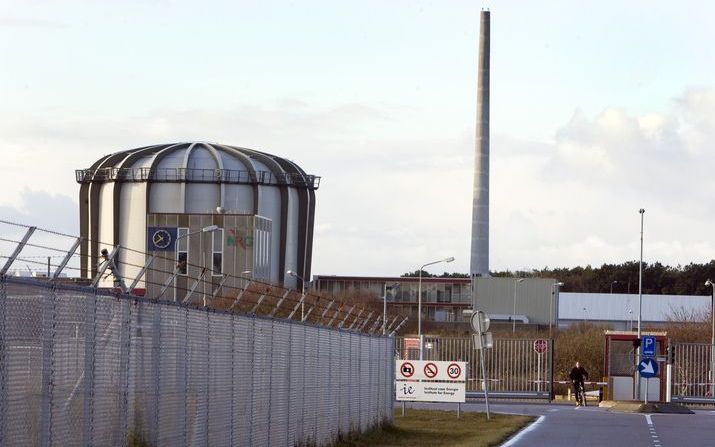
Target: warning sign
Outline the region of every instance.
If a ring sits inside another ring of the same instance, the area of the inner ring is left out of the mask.
[[[412,363],[408,362],[402,362],[402,363],[398,365],[398,370],[400,375],[404,378],[412,378],[415,372],[415,369]]]
[[[538,339],[533,342],[533,348],[536,353],[541,354],[547,352],[548,348],[548,344],[547,340],[543,339]]]
[[[466,381],[466,362],[433,361],[403,360],[396,360],[396,380],[421,380],[444,381]]]
[[[426,363],[423,369],[425,376],[429,379],[433,379],[437,376],[438,372],[438,368],[436,364],[432,362],[428,362],[430,363]]]

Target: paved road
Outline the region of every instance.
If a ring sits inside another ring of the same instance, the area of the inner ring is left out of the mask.
[[[523,447],[527,446],[610,447],[661,447],[710,446],[715,445],[715,411],[696,410],[694,414],[687,415],[677,414],[656,414],[620,413],[610,412],[604,408],[593,407],[577,408],[571,405],[555,404],[509,403],[490,403],[490,411],[496,413],[519,414],[537,416],[538,420],[506,443],[502,447]],[[457,405],[435,404],[411,404],[413,408],[436,408],[454,410]],[[463,411],[485,411],[484,403],[468,403],[462,405]]]

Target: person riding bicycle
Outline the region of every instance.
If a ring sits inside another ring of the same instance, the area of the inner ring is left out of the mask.
[[[588,378],[588,374],[586,370],[582,367],[578,361],[576,361],[574,369],[573,367],[569,375],[569,376],[572,381],[573,388],[576,399],[576,405],[579,406],[581,401],[580,398],[580,393],[582,389],[585,390],[584,384],[584,380]],[[584,398],[585,401],[585,395]]]

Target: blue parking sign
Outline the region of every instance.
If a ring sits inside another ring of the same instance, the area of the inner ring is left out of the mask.
[[[641,345],[642,351],[640,355],[650,357],[656,355],[656,336],[643,336],[641,341]]]

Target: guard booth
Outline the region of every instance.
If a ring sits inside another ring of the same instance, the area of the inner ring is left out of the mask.
[[[641,358],[637,358],[638,337],[636,332],[624,331],[605,331],[604,370],[607,376],[608,392],[605,398],[609,400],[637,400],[636,384],[635,380]],[[651,356],[658,360],[658,371],[655,377],[648,379],[641,377],[641,399],[645,398],[646,380],[648,380],[648,401],[661,401],[665,395],[665,369],[667,338],[667,332],[661,331],[642,331],[641,336],[654,336],[656,340],[655,355]]]

